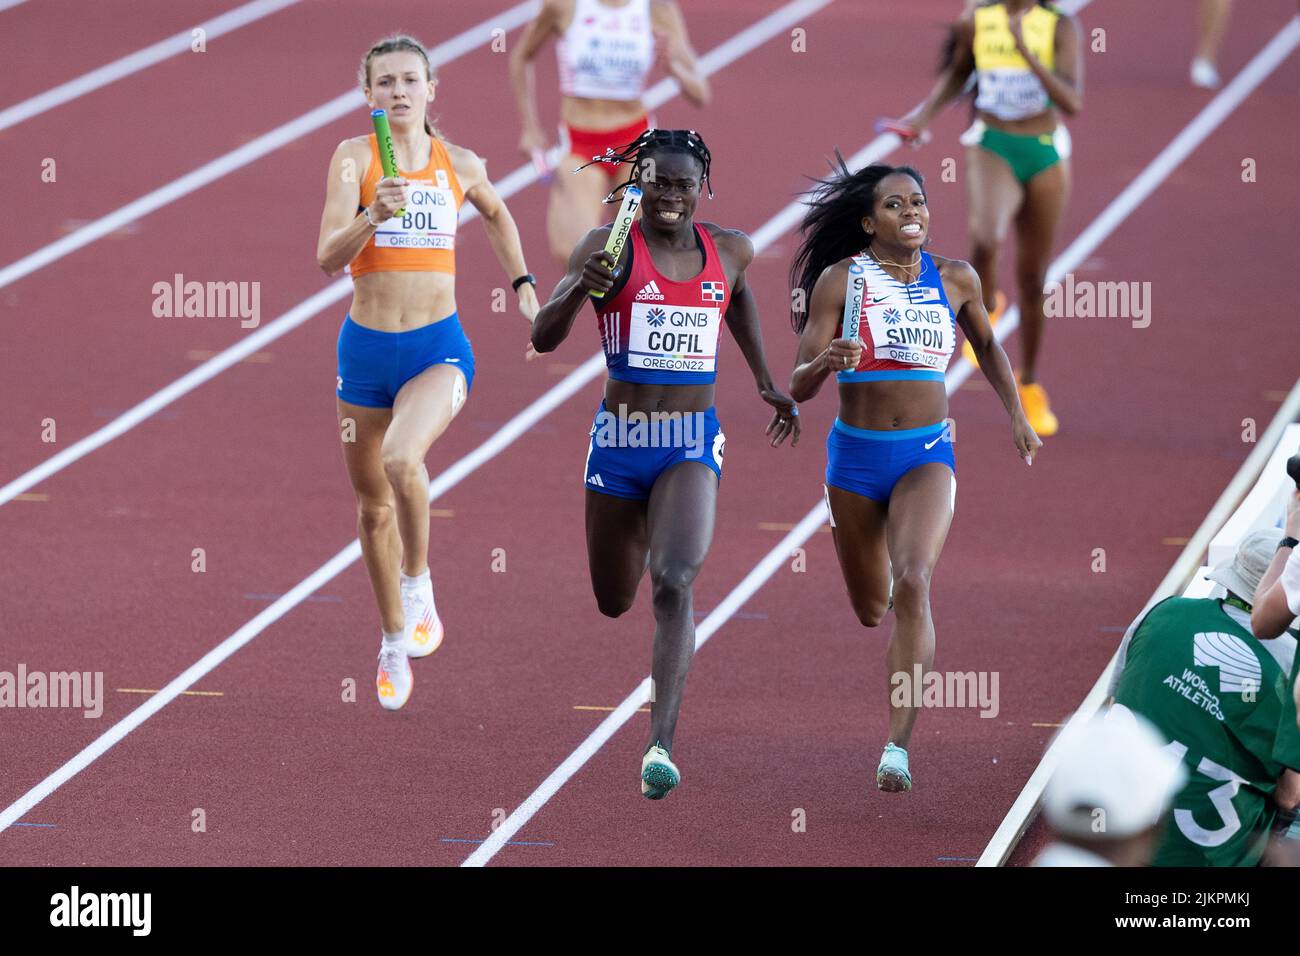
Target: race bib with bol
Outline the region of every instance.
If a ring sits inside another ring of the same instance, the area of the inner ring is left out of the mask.
[[[425,181],[409,181],[407,187],[408,200],[403,208],[403,216],[394,217],[381,224],[373,237],[377,248],[400,248],[454,250],[457,219],[455,196],[451,188],[435,186]]]

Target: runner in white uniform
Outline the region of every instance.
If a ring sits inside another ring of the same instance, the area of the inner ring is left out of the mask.
[[[614,185],[618,167],[600,164],[573,175],[576,168],[636,140],[652,123],[642,98],[656,61],[679,82],[686,98],[699,107],[709,100],[709,88],[687,36],[684,19],[675,0],[543,0],[541,11],[526,28],[511,57],[511,79],[523,123],[519,149],[543,169],[548,143],[535,101],[532,61],[549,37],[556,38],[561,93],[560,114],[561,155],[552,186],[547,219],[548,238],[554,259],[566,266],[570,252],[588,232],[606,220],[600,204]]]

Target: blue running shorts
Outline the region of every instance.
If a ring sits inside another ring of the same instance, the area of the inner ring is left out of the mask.
[[[474,377],[475,361],[471,346],[459,322],[457,312],[448,317],[422,327],[402,332],[388,332],[361,326],[346,316],[340,330],[337,346],[337,395],[342,401],[359,406],[389,408],[393,406],[397,392],[407,381],[436,364],[453,364],[464,372],[466,397]]]
[[[655,482],[665,470],[683,461],[698,461],[709,467],[721,479],[725,439],[713,406],[703,412],[655,413],[654,418],[644,413],[618,414],[609,412],[603,400],[593,422],[584,478],[585,487],[594,492],[625,498],[643,500],[648,498]]]
[[[907,472],[927,462],[941,462],[953,470],[955,496],[955,461],[946,421],[914,429],[898,430],[869,430],[847,425],[836,418],[827,440],[828,460],[825,477],[825,484],[878,501],[887,502],[897,481]]]

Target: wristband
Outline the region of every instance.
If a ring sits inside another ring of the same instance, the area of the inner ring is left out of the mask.
[[[517,292],[522,284],[527,283],[531,284],[536,288],[536,279],[534,275],[530,273],[525,273],[512,281],[512,289]]]
[[[368,205],[367,207],[363,207],[363,216],[368,224],[372,227],[377,229],[380,224],[372,220]]]
[[[1294,549],[1300,542],[1294,537],[1287,536],[1281,539],[1276,550],[1280,550],[1284,548],[1290,548]]]

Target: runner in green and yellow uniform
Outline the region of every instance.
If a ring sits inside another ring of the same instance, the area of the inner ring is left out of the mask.
[[[1020,313],[1021,360],[1017,373],[1021,402],[1031,426],[1041,438],[1057,434],[1059,424],[1037,375],[1044,324],[1044,285],[1057,230],[1070,187],[1070,140],[1060,115],[1074,116],[1081,110],[1083,95],[1082,31],[1076,19],[1052,4],[1025,0],[982,2],[968,10],[952,30],[944,71],[926,100],[903,119],[889,122],[886,127],[918,145],[943,107],[964,92],[968,78],[974,77],[976,121],[960,141],[968,147],[966,173],[969,201],[970,261],[980,276],[985,307],[995,326],[1007,301],[998,288],[998,252],[1014,223],[1016,238],[1016,274]],[[986,358],[967,341],[962,352],[975,365]]]

